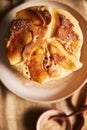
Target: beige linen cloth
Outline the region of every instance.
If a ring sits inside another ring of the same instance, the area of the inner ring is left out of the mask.
[[[57,103],[45,104],[37,103],[24,100],[10,92],[0,81],[0,130],[35,130],[36,128],[36,122],[41,113],[46,110],[50,108],[57,108],[62,110],[67,114],[69,114],[74,111],[79,109],[81,107],[86,104],[87,106],[87,84],[86,84],[79,90],[78,90],[70,97]],[[58,1],[66,4],[74,8],[78,11],[79,11],[82,16],[87,20],[87,1],[85,0],[58,0]],[[70,118],[71,123],[73,126],[73,130],[87,130],[87,111],[84,111],[83,113],[77,116],[74,116]],[[0,0],[0,19],[2,18],[3,14],[13,7],[25,1],[25,0]],[[27,1],[29,0],[26,0]]]

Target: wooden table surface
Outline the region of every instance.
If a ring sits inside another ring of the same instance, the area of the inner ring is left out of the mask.
[[[22,99],[11,92],[0,82],[0,130],[35,130],[36,128],[36,122],[41,113],[46,110],[50,108],[57,108],[62,110],[67,114],[68,114],[78,109],[85,104],[87,104],[87,84],[84,85],[81,89],[77,91],[70,97],[66,99],[56,103],[45,104],[28,101]],[[87,0],[56,0],[58,1],[66,4],[74,8],[75,9],[87,20]],[[73,130],[87,130],[87,111],[85,112],[84,112],[78,116],[71,117],[70,120],[73,126]],[[22,2],[27,1],[29,0],[0,0],[0,20],[1,20],[3,16],[8,10],[21,3]],[[36,3],[37,0],[35,0]]]

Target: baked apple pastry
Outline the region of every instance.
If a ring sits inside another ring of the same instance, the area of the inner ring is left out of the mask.
[[[31,7],[18,11],[10,26],[9,33],[9,35],[6,44],[7,52],[7,56],[10,63],[12,67],[16,69],[19,73],[27,79],[35,81],[40,83],[44,83],[50,80],[62,78],[79,69],[82,67],[82,63],[80,61],[81,49],[83,42],[83,37],[81,29],[79,25],[79,22],[68,12],[64,10],[60,9],[53,8],[45,6],[34,6],[36,7]]]

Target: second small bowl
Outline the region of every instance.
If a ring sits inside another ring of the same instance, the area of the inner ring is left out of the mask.
[[[36,126],[36,130],[56,130],[54,129],[59,130],[67,130],[65,129],[70,130],[72,130],[70,121],[68,120],[70,119],[68,119],[64,121],[60,120],[60,118],[57,122],[57,120],[55,121],[54,119],[50,118],[50,117],[58,115],[61,115],[62,116],[66,114],[60,110],[56,109],[51,109],[49,110],[48,110],[42,113],[37,122]]]

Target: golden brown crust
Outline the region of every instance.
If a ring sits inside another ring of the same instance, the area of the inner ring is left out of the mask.
[[[57,78],[58,79],[64,77],[70,73],[80,68],[81,68],[82,64],[79,60],[80,56],[81,48],[83,40],[81,31],[78,23],[76,19],[71,15],[65,11],[57,9],[52,9],[48,7],[43,6],[39,6],[37,7],[33,7],[22,10],[18,12],[17,12],[16,16],[13,21],[10,28],[10,34],[9,38],[7,42],[7,54],[10,64],[26,77],[28,79],[30,78],[35,81],[41,83],[43,83],[49,80],[55,79]],[[79,30],[79,31],[76,30],[80,29]]]

